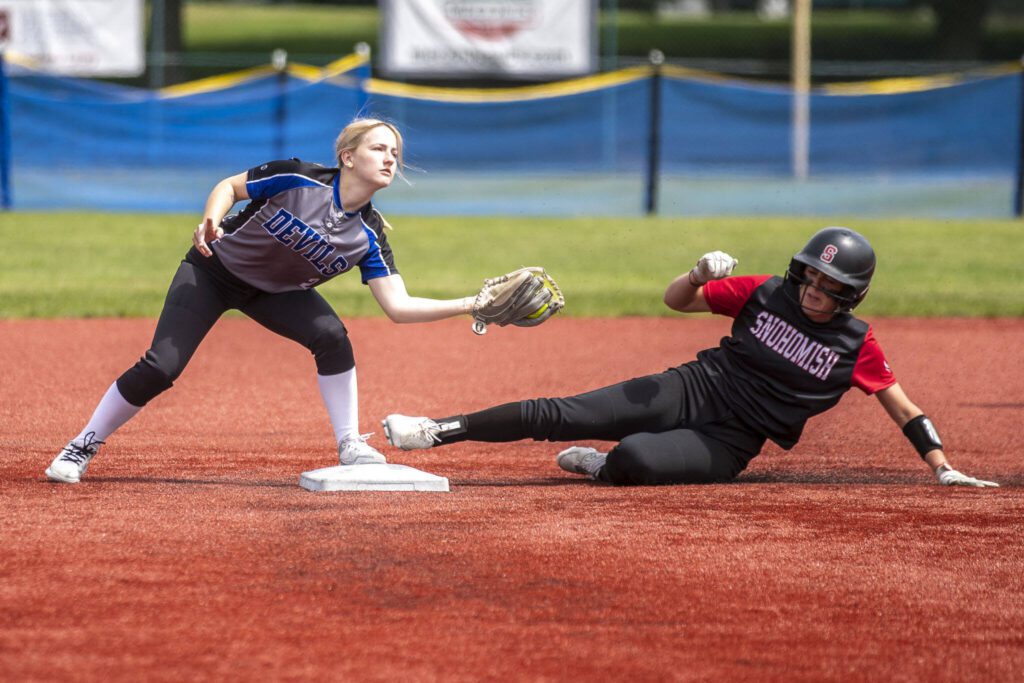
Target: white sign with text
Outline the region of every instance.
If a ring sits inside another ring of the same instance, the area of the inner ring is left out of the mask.
[[[130,77],[142,74],[145,67],[143,19],[143,0],[0,0],[0,48],[28,59],[35,68],[57,74],[81,76]]]
[[[393,76],[460,77],[482,76],[537,79],[583,75],[593,72],[597,61],[595,0],[381,0],[381,41],[383,70]]]

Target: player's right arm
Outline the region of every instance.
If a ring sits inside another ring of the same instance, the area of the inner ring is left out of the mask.
[[[714,251],[703,255],[691,270],[679,276],[670,283],[663,298],[664,303],[670,308],[680,312],[711,312],[711,309],[703,294],[703,285],[710,281],[728,277],[733,271],[738,261],[722,251]]]
[[[224,217],[238,201],[249,199],[249,195],[246,187],[247,172],[243,172],[224,179],[215,185],[208,197],[205,206],[203,219],[194,232],[193,242],[198,251],[207,258],[213,254],[207,242],[216,240],[223,236],[223,229],[219,226]]]

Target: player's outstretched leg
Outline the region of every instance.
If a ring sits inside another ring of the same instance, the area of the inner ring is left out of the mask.
[[[55,458],[45,472],[46,476],[51,480],[67,483],[79,483],[93,457],[97,455],[100,447],[105,442],[95,439],[95,432],[90,432],[69,442]]]
[[[596,480],[600,471],[606,464],[607,454],[590,447],[573,446],[560,452],[556,458],[557,465],[562,469],[571,473],[584,475]]]

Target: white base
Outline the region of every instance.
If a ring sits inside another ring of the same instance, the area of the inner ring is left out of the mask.
[[[299,480],[299,486],[311,491],[430,491],[445,492],[449,491],[448,479],[407,466],[395,464],[364,464],[359,465],[327,467],[302,473]]]

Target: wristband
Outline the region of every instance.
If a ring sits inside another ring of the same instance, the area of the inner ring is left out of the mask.
[[[688,281],[691,286],[695,288],[698,288],[702,286],[707,283],[695,282],[693,270],[688,273]]]
[[[928,417],[922,414],[912,419],[905,424],[902,431],[923,459],[928,452],[938,449],[942,449],[942,443],[934,426]]]

